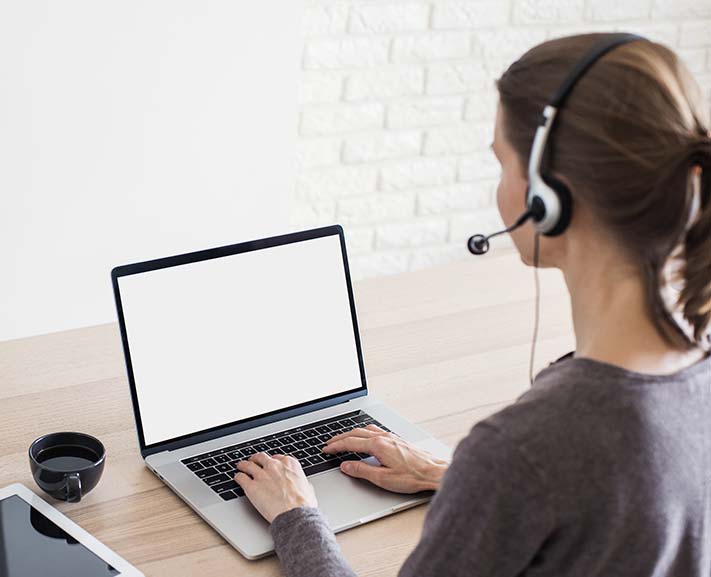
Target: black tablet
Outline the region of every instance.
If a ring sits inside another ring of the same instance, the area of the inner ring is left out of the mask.
[[[143,577],[143,574],[53,507],[22,485],[14,484],[0,489],[0,577],[39,577],[43,576],[62,577]]]

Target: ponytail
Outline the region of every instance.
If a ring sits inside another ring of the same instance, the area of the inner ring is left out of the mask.
[[[695,202],[692,202],[691,224],[685,234],[683,247],[684,263],[682,271],[684,281],[678,302],[684,317],[693,330],[693,343],[706,349],[711,346],[710,324],[711,320],[711,138],[706,134],[692,144],[690,152],[690,164],[697,173],[700,185],[694,193]]]

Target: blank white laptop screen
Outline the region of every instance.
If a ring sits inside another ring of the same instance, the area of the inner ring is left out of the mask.
[[[362,387],[339,235],[338,234],[120,277],[118,281],[145,443],[149,445]]]

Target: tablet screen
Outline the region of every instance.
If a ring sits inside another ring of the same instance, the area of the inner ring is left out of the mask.
[[[14,495],[0,500],[0,575],[4,577],[33,577],[42,576],[63,577],[101,577],[119,575],[119,572],[73,538],[61,528],[18,496]]]

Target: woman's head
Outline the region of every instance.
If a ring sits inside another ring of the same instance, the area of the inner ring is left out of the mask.
[[[543,162],[544,169],[568,184],[573,196],[573,217],[569,230],[560,239],[545,239],[542,263],[555,265],[558,254],[565,251],[566,236],[588,231],[609,241],[643,281],[649,311],[661,335],[682,349],[705,343],[711,317],[711,142],[708,106],[692,76],[672,51],[654,42],[639,41],[620,46],[600,59],[581,78],[560,111]],[[522,212],[525,203],[526,171],[533,137],[544,106],[583,54],[601,37],[597,33],[553,40],[537,46],[513,63],[497,82],[500,98],[495,140],[497,153],[503,169],[497,201],[505,222],[510,223]],[[677,300],[679,310],[692,329],[686,334],[675,322],[661,295],[670,284],[669,269],[678,261],[682,288]],[[512,236],[524,260],[530,262],[532,240],[530,232]]]

